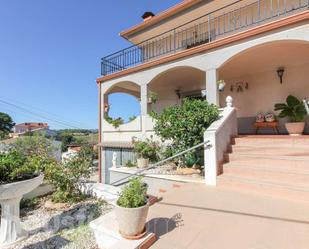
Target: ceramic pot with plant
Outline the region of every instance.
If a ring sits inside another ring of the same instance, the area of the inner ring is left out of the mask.
[[[281,103],[275,104],[275,111],[280,111],[279,115],[277,115],[281,118],[288,118],[289,122],[285,124],[287,130],[290,135],[300,135],[303,133],[305,126],[305,122],[306,110],[303,102],[291,95],[289,95],[286,100],[286,103]]]
[[[156,103],[158,98],[158,94],[156,92],[150,91],[149,90],[148,97],[148,103],[150,104],[154,104]]]
[[[152,139],[141,140],[133,139],[133,150],[137,157],[137,167],[140,168],[144,168],[148,167],[149,163],[149,161],[153,161],[156,160],[157,156],[157,152],[158,148],[157,143],[151,140]]]
[[[9,248],[14,244],[19,241],[26,238],[28,235],[27,231],[23,230],[20,223],[20,202],[24,194],[30,192],[42,184],[44,176],[37,170],[37,159],[29,158],[14,150],[4,154],[0,154],[0,200],[2,213],[1,216],[0,241],[0,248]]]
[[[119,227],[119,231],[122,236],[128,239],[138,239],[142,237],[146,232],[145,223],[146,223],[149,207],[147,196],[147,186],[139,176],[130,180],[128,184],[123,189],[116,203],[115,209],[116,217]]]
[[[218,90],[222,92],[223,91],[224,91],[226,84],[224,80],[219,80],[218,82],[217,80]]]

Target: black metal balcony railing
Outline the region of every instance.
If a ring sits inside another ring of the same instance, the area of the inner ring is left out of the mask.
[[[249,0],[241,0],[200,17],[190,22],[175,28],[169,31],[147,40],[102,58],[101,65],[101,75],[107,75],[112,74],[158,58],[167,55],[171,54],[203,44],[207,43],[239,31],[247,29],[251,27],[269,22],[299,12],[309,9],[309,0],[259,0],[253,3],[247,4]]]

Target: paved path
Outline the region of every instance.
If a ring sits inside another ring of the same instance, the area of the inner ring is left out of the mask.
[[[169,249],[182,249],[186,248],[195,249],[309,249],[309,203],[285,200],[245,193],[231,192],[218,188],[214,188],[208,187],[203,184],[186,184],[177,189],[173,190],[164,195],[163,200],[151,207],[150,212],[149,227],[155,231],[159,238],[152,248]]]

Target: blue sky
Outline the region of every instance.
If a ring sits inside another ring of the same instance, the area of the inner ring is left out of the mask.
[[[100,57],[127,47],[129,43],[119,36],[119,32],[140,22],[142,14],[148,10],[157,13],[181,1],[179,0],[162,0],[158,1],[140,0],[117,0],[111,1],[93,0],[1,0],[0,7],[0,112],[5,112],[11,115],[16,123],[28,121],[47,121],[55,129],[74,127],[87,128],[97,128],[97,88],[95,80],[100,74]],[[137,110],[137,104],[118,94],[111,96],[112,108],[111,115],[128,117]],[[23,111],[11,105],[4,104],[1,100],[25,108]],[[50,120],[46,120],[47,118],[60,121],[66,124],[60,124]],[[42,115],[37,118],[27,111]]]

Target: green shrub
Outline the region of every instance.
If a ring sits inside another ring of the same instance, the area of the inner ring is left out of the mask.
[[[137,118],[134,114],[132,117],[131,115],[128,119],[128,122],[132,122],[133,121]]]
[[[143,206],[147,203],[147,196],[146,198],[147,190],[147,185],[142,181],[141,177],[138,177],[131,179],[128,184],[124,188],[121,193],[120,196],[117,201],[117,205],[126,208],[137,208]]]
[[[0,155],[0,180],[2,184],[19,181],[30,179],[36,176],[41,172],[45,172],[44,171],[47,166],[58,164],[53,156],[54,149],[50,141],[43,136],[35,135],[37,136],[25,137],[27,136],[18,138],[12,146],[8,153]]]
[[[289,95],[286,100],[286,103],[281,103],[275,104],[275,111],[281,111],[279,115],[280,118],[284,118],[287,117],[289,118],[291,122],[303,122],[305,119],[306,114],[306,110],[304,105],[302,101],[291,95]]]
[[[78,184],[81,180],[86,179],[90,177],[92,162],[92,156],[88,153],[86,149],[82,147],[81,151],[77,155],[63,163],[48,166],[45,171],[46,179],[55,186],[55,191],[52,196],[52,202],[68,202],[72,203],[77,202],[85,198],[85,197],[78,188]]]
[[[180,152],[196,145],[202,142],[205,130],[215,121],[219,118],[219,111],[216,105],[210,104],[205,100],[191,99],[186,98],[181,106],[173,106],[165,108],[161,113],[152,112],[151,115],[156,122],[154,128],[155,133],[163,142],[168,141],[170,144],[167,149],[169,154],[174,154]]]
[[[121,125],[124,124],[124,120],[120,117],[116,118],[113,118],[108,115],[108,113],[105,113],[104,118],[105,116],[105,120],[109,123],[115,127],[113,128],[117,128]]]
[[[157,153],[159,149],[158,143],[154,141],[151,139],[139,140],[135,138],[134,137],[132,141],[133,145],[133,152],[136,153],[137,157],[139,158],[143,158],[148,159],[153,162],[157,160],[158,158],[158,153]]]
[[[131,160],[127,160],[125,163],[125,167],[131,168],[136,166]]]
[[[201,160],[202,156],[200,154],[199,156],[197,152],[195,153],[187,153],[185,156],[185,164],[187,167],[191,167],[195,165],[199,165],[201,164]]]

